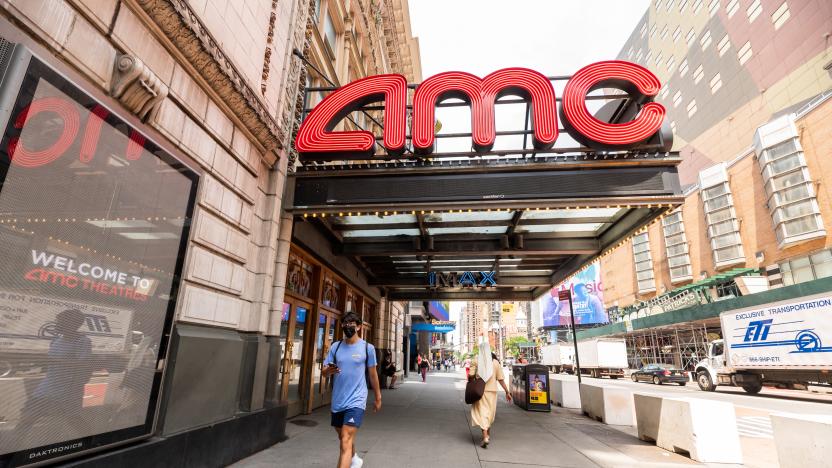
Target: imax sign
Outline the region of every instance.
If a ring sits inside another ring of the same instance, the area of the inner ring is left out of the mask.
[[[466,271],[461,273],[453,272],[448,273],[436,272],[428,272],[428,285],[430,289],[451,288],[484,288],[497,287],[496,272],[485,272],[481,271],[477,272]]]

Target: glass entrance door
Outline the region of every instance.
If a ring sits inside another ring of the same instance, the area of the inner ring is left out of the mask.
[[[322,376],[323,363],[331,347],[335,343],[336,331],[341,332],[338,328],[338,316],[330,312],[321,310],[319,316],[315,347],[315,359],[312,378],[313,386],[312,407],[313,408],[329,403],[331,400],[331,380]]]
[[[284,303],[283,316],[281,323],[281,334],[286,340],[284,345],[283,358],[281,362],[282,387],[281,392],[281,399],[288,402],[288,412],[289,416],[300,414],[302,410],[303,391],[304,345],[304,340],[307,317],[311,308],[308,304],[300,303],[290,300]]]

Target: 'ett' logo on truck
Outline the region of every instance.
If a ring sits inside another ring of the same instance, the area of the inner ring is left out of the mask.
[[[745,332],[744,342],[766,340],[773,321],[773,319],[769,319],[750,322]]]

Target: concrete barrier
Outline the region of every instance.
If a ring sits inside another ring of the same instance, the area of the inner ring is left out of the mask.
[[[770,417],[772,421],[773,433],[779,461],[781,468],[828,466],[832,457],[832,416],[822,415],[813,415],[773,413]]]
[[[638,438],[642,440],[655,443],[658,438],[663,397],[659,395],[640,393],[634,393],[633,398]]]
[[[579,385],[576,377],[570,375],[556,374],[551,376],[550,383],[555,400],[555,405],[566,408],[581,408],[581,402]]]
[[[693,460],[706,463],[725,463],[742,464],[742,454],[733,403],[693,398],[663,398],[660,405],[658,427],[654,429],[656,411],[645,407],[651,402],[649,398],[639,397],[642,414],[639,418],[645,424],[644,433],[646,437],[656,434],[656,445],[669,451],[686,454]],[[639,429],[640,436],[643,429]]]
[[[632,393],[629,389],[612,385],[602,385],[591,383],[580,383],[580,391],[581,408],[584,413],[590,417],[606,424],[617,425],[634,425],[635,421],[634,417],[633,398]]]

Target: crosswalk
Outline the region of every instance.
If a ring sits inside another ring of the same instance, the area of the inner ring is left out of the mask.
[[[756,438],[762,438],[773,439],[773,431],[770,418],[766,416],[739,416],[737,420],[738,431],[740,436]]]

